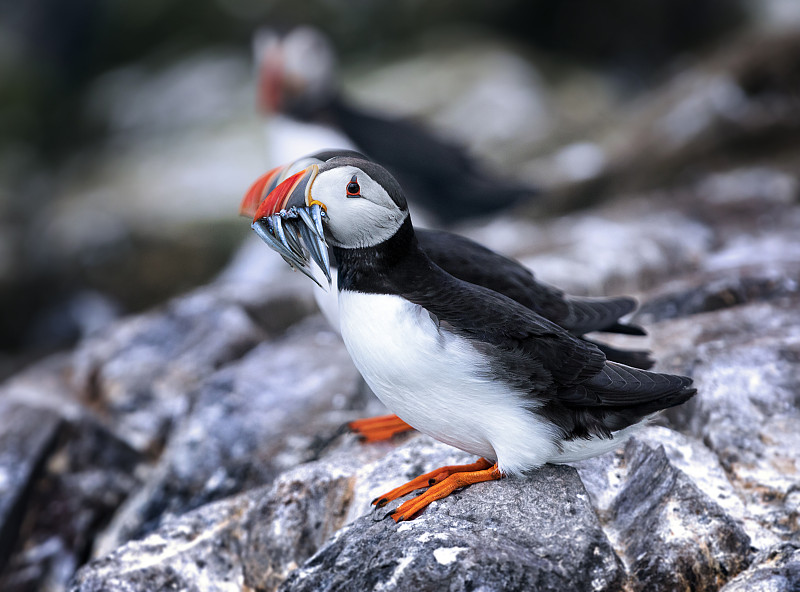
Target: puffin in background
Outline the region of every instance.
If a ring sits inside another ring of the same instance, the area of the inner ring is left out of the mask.
[[[355,148],[386,167],[400,182],[410,199],[435,216],[441,223],[446,224],[496,211],[530,199],[539,192],[536,188],[496,176],[484,170],[459,146],[438,136],[415,122],[404,118],[387,116],[354,106],[343,97],[336,82],[336,57],[330,41],[317,29],[303,25],[281,36],[270,30],[262,30],[256,33],[253,46],[257,80],[257,102],[259,110],[266,115],[282,114],[299,121],[317,123],[341,133],[344,137],[324,143],[343,148]]]
[[[536,280],[532,272],[518,262],[497,253],[467,238],[447,231],[424,229],[416,229],[416,236],[419,246],[434,263],[456,278],[499,292],[564,328],[572,334],[596,345],[609,360],[644,369],[650,368],[654,362],[646,350],[624,350],[584,338],[584,333],[603,332],[642,336],[647,334],[637,325],[622,323],[619,319],[636,309],[636,301],[629,297],[613,297],[591,298],[569,296],[559,289]],[[284,166],[274,168],[258,179],[247,192],[240,206],[240,213],[252,219],[266,196],[279,184],[291,176],[314,164],[320,165],[335,158],[349,157],[367,160],[363,155],[351,150],[323,150]],[[348,426],[366,442],[382,440],[412,428],[393,415],[355,420]],[[336,258],[329,253],[331,287],[327,290],[321,287],[325,282],[317,268],[311,268],[320,289],[314,290],[315,301],[332,327],[340,330]],[[329,264],[319,260],[321,268]],[[266,241],[273,241],[270,234]]]
[[[346,156],[310,166],[280,183],[259,205],[252,226],[259,235],[270,235],[292,248],[317,233],[285,239],[281,219],[304,221],[306,211],[339,262],[338,281],[341,335],[352,359],[369,386],[388,408],[413,427],[445,443],[481,457],[475,464],[439,468],[373,500],[378,507],[417,489],[428,487],[425,493],[406,501],[390,513],[396,522],[413,518],[431,503],[466,485],[519,474],[547,463],[576,462],[614,449],[653,413],[686,402],[696,393],[690,378],[647,371],[612,362],[596,347],[499,292],[458,279],[441,268],[420,248],[401,187],[389,173],[375,162]],[[303,264],[303,249],[294,264]]]

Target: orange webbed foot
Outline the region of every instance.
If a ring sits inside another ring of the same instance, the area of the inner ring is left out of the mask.
[[[385,415],[383,416],[355,420],[348,423],[348,427],[352,432],[356,433],[363,442],[375,442],[389,439],[397,434],[415,429],[395,415]]]
[[[422,475],[395,489],[375,499],[372,503],[378,507],[382,507],[391,501],[420,488],[430,487],[425,493],[405,502],[389,514],[396,523],[405,520],[411,520],[432,502],[446,497],[457,489],[476,483],[492,480],[498,480],[503,476],[496,465],[481,457],[477,462],[471,464],[446,466]]]

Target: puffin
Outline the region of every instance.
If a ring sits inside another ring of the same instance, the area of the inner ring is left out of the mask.
[[[302,122],[322,124],[344,135],[350,144],[385,166],[401,183],[410,199],[446,224],[510,207],[530,199],[539,193],[538,188],[495,175],[484,169],[459,145],[436,134],[410,119],[385,115],[353,104],[344,97],[336,82],[336,55],[328,38],[316,28],[302,25],[282,35],[264,29],[256,33],[253,46],[257,83],[257,107],[265,115],[282,114]]]
[[[285,235],[282,220],[303,220],[307,214],[338,262],[340,333],[353,362],[374,393],[392,412],[419,431],[480,458],[472,464],[443,467],[426,473],[372,500],[379,507],[419,489],[428,488],[387,514],[396,522],[413,519],[432,503],[467,485],[526,473],[546,463],[572,463],[613,450],[658,411],[684,403],[697,393],[689,377],[653,372],[610,361],[599,348],[498,291],[457,278],[440,267],[421,249],[400,184],[378,163],[349,156],[313,164],[278,184],[258,206],[252,226],[259,235]],[[284,242],[304,255],[296,243],[307,238],[298,235]],[[301,256],[286,259],[301,265]]]
[[[587,298],[567,295],[556,287],[538,281],[530,270],[518,262],[499,254],[468,238],[445,230],[415,229],[419,245],[434,262],[455,277],[500,292],[580,337],[589,332],[603,332],[642,336],[647,334],[640,326],[621,322],[620,318],[636,309],[636,301],[631,297]],[[312,164],[322,164],[334,158],[351,157],[369,161],[365,155],[353,150],[325,149],[299,159],[288,165],[273,168],[254,182],[245,195],[240,206],[240,214],[253,218],[262,201],[278,184]],[[314,291],[314,297],[320,310],[332,328],[339,330],[339,311],[336,258],[328,251],[328,261],[319,260],[319,267],[310,269],[304,265],[295,266],[314,280],[322,289]],[[390,438],[413,428],[393,414],[350,421],[346,426],[365,442],[374,442]],[[596,341],[592,341],[610,360],[643,369],[651,368],[654,362],[647,350],[623,350]],[[261,234],[268,244],[283,254],[290,249],[290,244],[276,245],[273,234]],[[328,269],[329,290],[323,287],[324,281],[319,275],[320,267]],[[322,252],[320,248],[312,252]]]
[[[570,296],[557,288],[536,280],[534,274],[520,263],[497,253],[470,239],[445,230],[415,229],[420,247],[436,264],[455,277],[502,293],[580,337],[589,332],[605,332],[641,336],[647,333],[638,325],[622,323],[619,319],[636,309],[636,301],[631,297],[589,298]],[[325,149],[299,159],[288,165],[273,168],[254,182],[240,204],[240,214],[253,218],[261,202],[276,186],[287,178],[313,164],[321,164],[334,158],[347,157],[368,160],[364,155],[353,150]],[[314,290],[314,296],[319,308],[331,326],[339,331],[337,273],[335,256],[328,252],[329,263],[320,260],[320,266],[329,268],[330,289],[325,289],[317,268],[299,267],[323,289]],[[388,439],[413,428],[393,414],[350,421],[346,426],[366,443]],[[622,350],[596,341],[592,341],[609,359],[646,370],[655,363],[646,350]],[[273,245],[272,235],[267,234],[267,243]]]
[[[629,297],[580,297],[568,295],[558,288],[537,280],[532,271],[517,261],[499,254],[471,239],[446,230],[416,228],[415,232],[420,248],[439,266],[452,275],[465,281],[486,287],[506,295],[578,336],[593,332],[602,332],[641,336],[646,336],[645,330],[638,325],[621,322],[620,318],[636,309],[636,299]],[[351,157],[356,159],[371,160],[355,150],[325,149],[299,159],[290,164],[273,168],[254,182],[240,203],[240,214],[252,219],[267,195],[281,182],[309,166],[324,163],[335,158]],[[314,292],[319,307],[330,324],[338,330],[338,301],[336,260],[329,251],[331,290],[322,289]],[[650,368],[654,362],[646,350],[622,350],[600,343],[594,342],[611,360],[644,369]],[[324,282],[316,275],[313,280],[321,287]],[[268,244],[273,242],[268,236]]]

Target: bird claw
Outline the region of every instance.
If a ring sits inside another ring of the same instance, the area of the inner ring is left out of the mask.
[[[309,207],[293,206],[270,216],[253,221],[252,227],[260,238],[272,249],[280,254],[292,268],[300,271],[323,287],[313,274],[310,263],[313,260],[331,284],[330,261],[327,243],[324,237],[323,220],[325,213],[317,203]]]

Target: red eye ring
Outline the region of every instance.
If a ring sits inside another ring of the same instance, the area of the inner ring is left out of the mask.
[[[360,192],[360,186],[357,181],[357,176],[354,174],[350,181],[346,187],[346,193],[348,197],[361,197]]]

